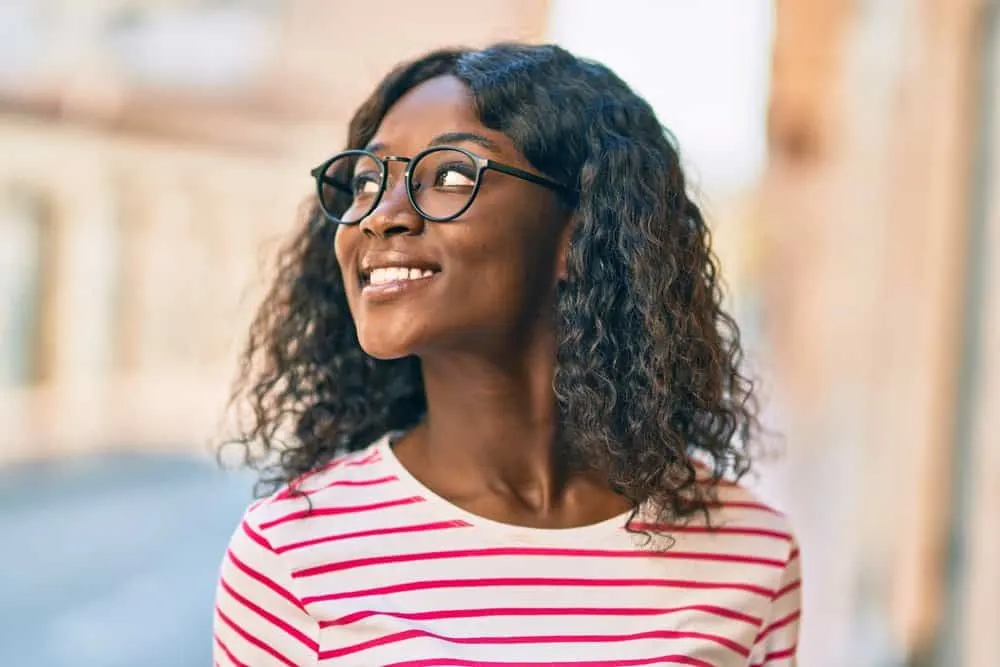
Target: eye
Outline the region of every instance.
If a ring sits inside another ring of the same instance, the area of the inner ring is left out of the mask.
[[[454,163],[450,164],[439,165],[437,171],[434,183],[435,187],[471,187],[475,185],[475,171],[468,164],[462,163]]]
[[[380,186],[380,175],[376,172],[364,172],[355,174],[351,182],[351,191],[354,196],[371,195],[377,194]]]

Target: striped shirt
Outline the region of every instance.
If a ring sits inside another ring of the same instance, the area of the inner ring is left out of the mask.
[[[675,542],[668,548],[625,530],[626,515],[578,529],[533,529],[498,523],[464,511],[424,487],[397,461],[387,436],[365,450],[345,456],[307,477],[300,488],[309,500],[283,490],[251,506],[233,536],[222,565],[215,612],[214,656],[216,666],[474,666],[487,667],[540,665],[615,666],[663,665],[789,667],[794,666],[800,609],[799,551],[785,518],[735,484],[721,486],[711,532],[699,522],[668,529]]]

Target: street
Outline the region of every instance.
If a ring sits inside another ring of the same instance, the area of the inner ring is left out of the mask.
[[[216,571],[229,536],[249,501],[252,479],[247,473],[221,472],[206,458],[129,453],[95,455],[0,467],[0,665],[7,667],[170,667],[211,665],[211,621]]]

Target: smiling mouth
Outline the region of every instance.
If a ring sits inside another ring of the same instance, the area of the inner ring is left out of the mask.
[[[393,267],[382,267],[364,271],[360,274],[361,284],[361,295],[367,301],[373,303],[387,302],[401,297],[412,292],[417,291],[433,282],[441,271],[437,269],[409,267],[405,266],[395,266]]]
[[[381,287],[413,281],[425,280],[434,276],[438,271],[427,269],[401,266],[397,267],[383,267],[361,272],[362,287]]]

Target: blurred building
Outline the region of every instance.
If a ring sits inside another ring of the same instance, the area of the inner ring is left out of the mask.
[[[310,193],[308,170],[344,144],[346,121],[377,79],[399,60],[448,44],[482,44],[511,37],[538,41],[543,34],[546,5],[529,0],[482,2],[475,13],[456,13],[447,2],[397,3],[390,16],[362,3],[261,0],[233,1],[22,0],[0,7],[0,282],[0,458],[48,455],[75,449],[141,443],[165,446],[203,442],[220,417],[241,336],[265,278],[262,269]]]
[[[788,436],[788,503],[809,520],[800,523],[806,542],[826,547],[813,551],[813,595],[827,601],[807,623],[807,633],[825,633],[841,665],[855,664],[855,650],[876,632],[885,648],[876,664],[992,665],[1000,654],[1000,507],[997,490],[1000,479],[1000,413],[998,307],[1000,300],[1000,146],[998,142],[1000,59],[997,3],[975,0],[849,1],[843,0],[778,0],[770,124],[770,163],[761,194],[766,318],[771,362],[780,379],[782,425]]]
[[[803,666],[838,667],[912,665],[993,667],[1000,652],[1000,364],[1000,108],[1000,31],[996,3],[985,0],[775,0],[764,172],[720,204],[730,218],[718,236],[730,275],[772,378],[768,419],[784,433],[784,459],[767,470],[764,480],[799,528],[806,566]],[[345,121],[379,76],[397,61],[440,45],[551,38],[603,57],[650,85],[697,81],[698,62],[745,27],[719,11],[720,32],[685,41],[691,62],[662,62],[654,33],[677,15],[678,3],[486,0],[464,5],[440,1],[367,3],[249,0],[9,0],[0,7],[0,459],[54,456],[101,447],[197,447],[216,432],[245,326],[266,280],[272,254],[310,193],[307,170],[343,145]]]

